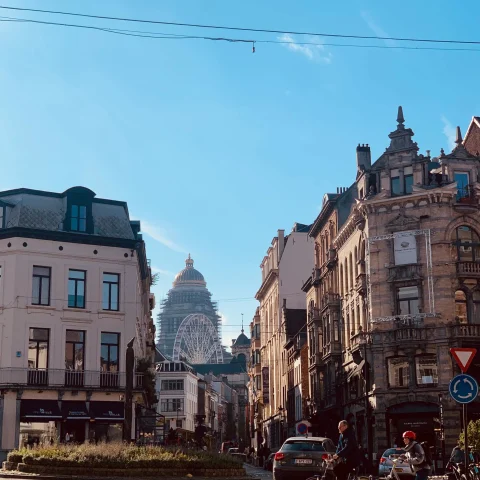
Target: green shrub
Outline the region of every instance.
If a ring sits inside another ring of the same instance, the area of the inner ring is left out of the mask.
[[[99,467],[133,469],[149,468],[166,469],[188,469],[192,470],[209,469],[237,469],[241,467],[237,459],[224,455],[199,451],[183,451],[179,449],[173,449],[158,447],[141,447],[126,445],[118,443],[90,445],[59,445],[39,447],[28,450],[13,451],[9,455],[9,461],[18,463],[22,462],[29,465],[59,467],[81,467],[92,468]]]

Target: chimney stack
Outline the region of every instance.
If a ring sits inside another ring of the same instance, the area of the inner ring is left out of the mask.
[[[362,168],[366,170],[370,170],[371,166],[371,153],[370,148],[368,144],[362,144],[361,146],[359,143],[356,149],[357,165],[357,170]]]
[[[285,230],[280,230],[279,228],[278,233],[278,261],[279,263],[282,256],[285,244],[284,234]],[[277,268],[276,265],[275,268]]]

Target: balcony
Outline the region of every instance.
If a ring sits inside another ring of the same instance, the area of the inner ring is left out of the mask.
[[[57,369],[37,369],[15,368],[0,368],[0,386],[4,387],[9,386],[16,386],[52,388],[56,388],[63,387],[75,389],[90,388],[103,388],[107,390],[121,390],[125,389],[126,381],[126,372],[80,371]],[[143,389],[144,374],[135,374],[134,379],[134,389]]]
[[[367,290],[367,286],[366,275],[365,273],[360,273],[356,278],[355,288],[358,294],[362,295],[362,296],[366,294]]]
[[[386,282],[399,282],[415,280],[419,280],[422,278],[421,269],[422,271],[422,266],[418,264],[411,264],[407,265],[397,265],[388,267],[389,269],[389,274]]]
[[[480,277],[480,263],[474,262],[457,262],[456,267],[457,275],[465,277],[476,277],[474,278]]]
[[[322,310],[330,306],[339,307],[340,305],[340,295],[335,293],[331,293],[329,292],[324,295],[321,300],[321,308]]]
[[[480,324],[463,324],[461,325],[456,325],[452,327],[452,338],[459,338],[476,339],[480,338]]]

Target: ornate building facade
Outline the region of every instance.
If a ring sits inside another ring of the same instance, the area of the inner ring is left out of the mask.
[[[337,223],[337,230],[328,246],[328,257],[321,260],[320,273],[316,269],[304,288],[308,293],[310,355],[320,353],[311,363],[313,397],[317,403],[318,426],[326,426],[332,397],[339,414],[355,426],[359,441],[373,457],[394,444],[400,444],[402,431],[415,430],[420,438],[439,448],[442,435],[448,452],[456,442],[460,431],[461,409],[448,395],[448,383],[458,371],[449,353],[451,347],[479,345],[480,339],[480,272],[478,253],[480,249],[480,190],[479,177],[480,159],[477,152],[468,151],[463,144],[475,145],[476,124],[472,125],[464,143],[458,127],[456,146],[448,156],[442,149],[437,158],[418,153],[412,130],[404,126],[403,110],[399,107],[397,127],[389,136],[390,145],[375,163],[371,163],[369,146],[357,147],[357,177],[351,188],[328,201],[338,202],[350,194],[355,200],[345,221]],[[469,408],[470,418],[480,417],[480,403],[477,399]],[[470,372],[478,378],[480,374],[480,360],[476,358]],[[327,303],[315,293],[315,282],[327,296]],[[326,223],[310,231],[316,239]],[[332,351],[334,361],[328,362]]]

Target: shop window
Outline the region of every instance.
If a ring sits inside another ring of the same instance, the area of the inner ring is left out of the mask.
[[[468,323],[468,319],[467,298],[465,292],[461,290],[457,290],[455,293],[455,316],[458,321],[463,324]]]
[[[408,357],[395,357],[387,359],[388,369],[388,376],[389,386],[392,388],[406,388],[409,386],[409,382],[410,376],[409,371],[410,367]]]
[[[460,262],[471,262],[480,261],[480,239],[478,235],[470,226],[463,225],[456,228],[453,240],[453,242],[457,250],[457,260]]]
[[[403,287],[397,288],[397,314],[402,315],[415,315],[419,313],[419,291],[417,286],[411,286],[409,287]]]
[[[438,375],[437,360],[436,355],[424,355],[415,357],[416,367],[416,380],[418,386],[425,385],[434,385],[438,384]]]

